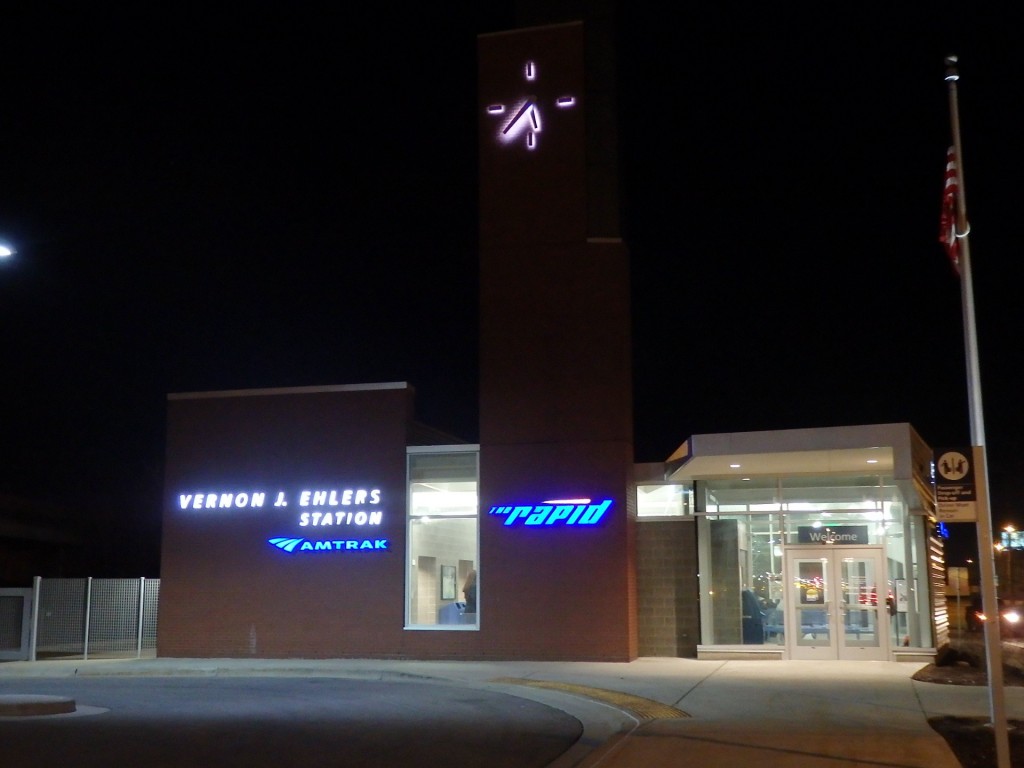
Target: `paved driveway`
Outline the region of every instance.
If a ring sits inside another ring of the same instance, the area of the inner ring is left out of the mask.
[[[6,768],[200,768],[207,766],[219,768],[421,766],[444,768],[543,768],[576,743],[583,731],[579,720],[548,705],[501,693],[433,682],[397,682],[335,678],[203,677],[0,679],[0,694],[32,694],[74,697],[79,713],[45,717],[0,717],[0,764]]]

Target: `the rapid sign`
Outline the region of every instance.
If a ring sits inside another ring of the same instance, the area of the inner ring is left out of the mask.
[[[602,519],[613,502],[609,498],[595,504],[589,499],[562,499],[545,501],[535,505],[498,505],[490,507],[489,514],[504,517],[503,525],[508,526],[547,527],[582,527],[595,525]]]

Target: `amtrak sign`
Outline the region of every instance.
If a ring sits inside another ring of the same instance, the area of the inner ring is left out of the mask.
[[[382,490],[372,487],[303,487],[293,490],[250,488],[229,489],[200,489],[178,494],[177,503],[181,512],[194,511],[212,514],[228,514],[241,511],[289,512],[295,528],[302,529],[303,536],[278,536],[268,539],[269,544],[288,554],[331,552],[381,551],[390,549],[389,539],[370,534],[383,523]]]

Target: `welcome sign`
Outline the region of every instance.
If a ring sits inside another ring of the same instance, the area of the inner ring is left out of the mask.
[[[869,525],[837,525],[816,527],[810,526],[798,526],[798,542],[829,545],[858,545],[863,546],[869,544]]]

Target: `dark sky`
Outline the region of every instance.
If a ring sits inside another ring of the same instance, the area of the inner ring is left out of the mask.
[[[71,12],[20,2],[4,12],[0,92],[0,236],[17,245],[19,257],[0,268],[0,492],[102,505],[113,520],[153,530],[159,515],[166,394],[171,392],[402,381],[415,385],[422,421],[476,440],[476,35],[536,19],[509,2],[316,12],[295,4],[224,11],[166,6],[126,11],[84,6]],[[623,227],[633,262],[636,459],[661,461],[690,434],[908,421],[935,447],[970,443],[959,283],[936,238],[950,118],[942,57],[957,54],[982,382],[995,524],[1024,520],[1019,391],[1021,312],[1018,222],[1023,171],[1019,19],[938,2],[925,11],[894,11],[883,5],[736,8],[724,3],[667,12],[634,2],[616,11]]]

